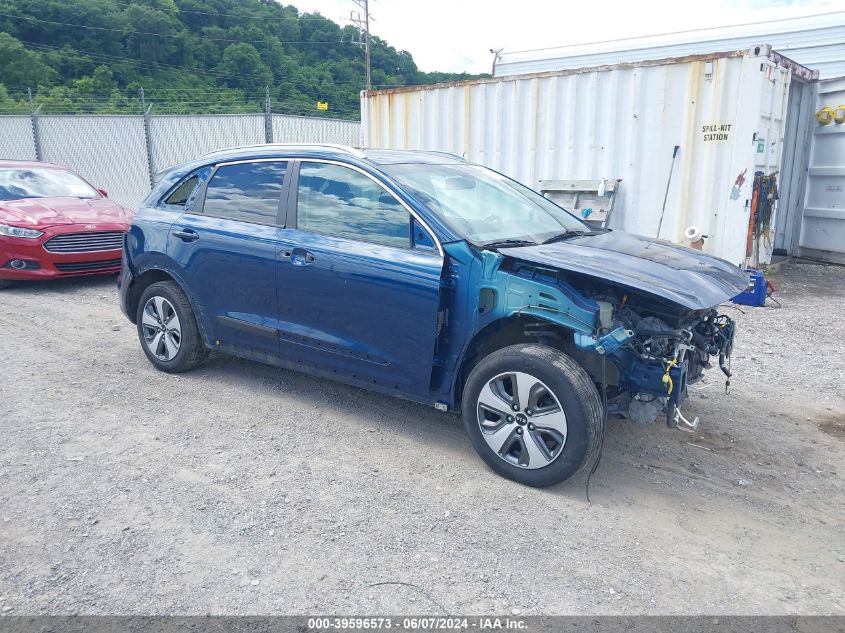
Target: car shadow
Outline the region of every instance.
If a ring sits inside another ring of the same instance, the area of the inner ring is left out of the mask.
[[[343,416],[360,422],[362,432],[377,427],[379,431],[404,434],[424,443],[431,449],[454,453],[457,459],[476,460],[479,470],[486,470],[490,477],[498,477],[477,457],[466,433],[461,415],[441,412],[433,407],[289,370],[220,354],[213,354],[208,363],[184,376],[202,376],[206,379],[221,380],[239,389],[260,391],[270,389],[296,399],[305,411],[319,406],[327,417]],[[680,432],[666,428],[662,418],[648,427],[638,427],[617,418],[612,418],[608,420],[600,463],[590,482],[593,499],[617,488],[630,488],[632,464],[648,452],[650,444],[656,441],[680,442],[683,438],[675,436]],[[542,490],[546,494],[565,496],[578,503],[587,503],[586,482],[590,470],[588,466],[569,480]]]
[[[46,280],[31,280],[15,281],[8,287],[0,290],[0,301],[5,294],[13,295],[17,293],[24,294],[67,294],[87,289],[98,290],[116,290],[116,273],[105,273],[104,274],[72,276]]]

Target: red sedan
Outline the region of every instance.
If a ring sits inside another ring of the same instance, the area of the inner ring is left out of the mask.
[[[132,212],[107,198],[104,191],[96,189],[75,173],[57,165],[41,162],[0,160],[0,287],[7,286],[11,281],[49,279],[59,277],[120,272],[123,237],[132,219]]]

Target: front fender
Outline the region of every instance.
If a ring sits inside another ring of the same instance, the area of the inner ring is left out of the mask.
[[[505,257],[495,252],[473,249],[465,242],[457,242],[443,246],[449,256],[445,279],[444,303],[449,311],[449,333],[440,349],[439,360],[446,370],[439,386],[441,399],[444,395],[450,408],[456,407],[466,360],[472,355],[473,345],[492,327],[526,317],[585,336],[593,336],[597,331],[599,307],[596,302],[585,297],[559,277],[554,269],[512,262],[506,269],[501,268]]]

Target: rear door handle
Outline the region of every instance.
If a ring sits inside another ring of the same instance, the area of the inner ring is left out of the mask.
[[[200,238],[198,233],[190,229],[186,229],[182,230],[177,230],[172,232],[172,235],[186,242],[191,242],[195,241]]]

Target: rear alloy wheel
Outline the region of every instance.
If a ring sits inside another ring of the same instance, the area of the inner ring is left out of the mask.
[[[203,343],[190,303],[178,284],[172,281],[163,281],[152,284],[144,290],[140,299],[136,319],[138,334],[143,350],[151,362],[160,370],[173,373],[184,372],[202,363],[206,358],[208,353]]]
[[[153,296],[145,304],[142,312],[141,327],[142,335],[148,350],[160,360],[165,361],[174,360],[180,348],[182,335],[180,322],[175,310],[168,300],[160,296]]]
[[[549,486],[567,479],[577,472],[598,452],[603,431],[603,407],[596,388],[589,376],[574,360],[557,349],[537,344],[520,344],[501,349],[484,358],[473,368],[464,387],[462,409],[465,426],[474,447],[487,464],[499,474],[524,484],[537,487]]]

